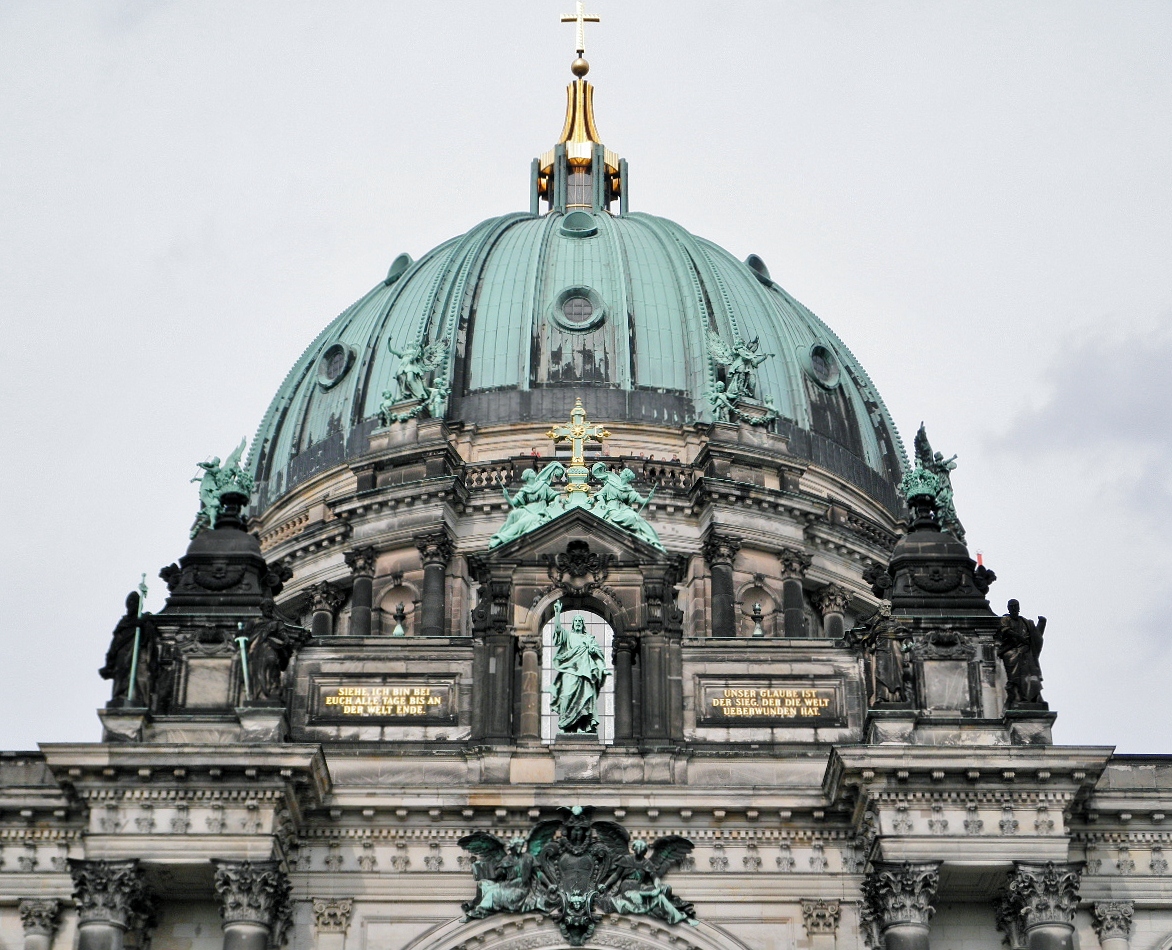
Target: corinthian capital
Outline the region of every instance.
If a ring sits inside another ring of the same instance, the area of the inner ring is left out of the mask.
[[[26,899],[20,901],[19,912],[25,935],[40,935],[52,938],[57,929],[61,901],[54,899]]]
[[[240,922],[254,923],[268,928],[277,936],[288,919],[290,883],[275,861],[254,862],[244,861],[240,862],[215,860],[214,888],[221,903],[221,916],[225,924]]]
[[[863,882],[864,910],[867,919],[877,925],[881,931],[898,924],[928,924],[934,912],[932,904],[939,882],[939,863],[916,864],[876,862]]]
[[[1070,864],[1014,862],[1014,868],[1009,877],[1006,898],[1007,907],[1023,922],[1026,931],[1042,924],[1055,923],[1072,925],[1079,900],[1078,893],[1081,875],[1081,865]]]
[[[312,607],[314,611],[329,611],[332,615],[345,601],[345,594],[334,585],[327,581],[323,581],[309,589],[312,599]]]
[[[1113,938],[1130,939],[1133,919],[1133,901],[1098,901],[1094,903],[1092,923],[1100,941]]]
[[[842,614],[849,600],[849,595],[846,590],[834,584],[830,584],[818,591],[814,596],[814,602],[823,616],[833,613]]]
[[[836,900],[816,899],[818,900],[802,900],[801,904],[807,937],[816,934],[836,934],[840,918],[840,902]]]
[[[373,576],[377,558],[377,552],[373,545],[344,552],[344,558],[345,562],[355,576]]]
[[[346,933],[351,916],[353,903],[352,899],[324,899],[316,898],[312,901],[316,928],[319,933]]]
[[[739,541],[733,538],[711,532],[703,543],[703,555],[707,563],[711,565],[718,564],[724,564],[731,565],[741,546]]]
[[[429,563],[439,563],[448,564],[454,552],[453,545],[445,532],[438,532],[418,538],[416,544],[421,553],[422,559],[425,565]]]
[[[95,922],[109,923],[124,929],[137,929],[147,919],[153,916],[153,902],[144,882],[143,873],[137,860],[112,861],[70,859],[69,863],[74,885],[74,892],[80,923]]]
[[[778,555],[783,577],[788,578],[802,578],[812,563],[812,559],[810,555],[799,549],[786,547],[779,550]]]

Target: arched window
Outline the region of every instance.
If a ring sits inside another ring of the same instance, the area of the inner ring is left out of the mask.
[[[584,619],[587,630],[598,642],[606,659],[609,674],[599,696],[597,717],[599,721],[598,739],[601,744],[611,744],[614,740],[614,677],[611,659],[613,630],[601,616],[588,611],[575,609],[563,612],[563,625],[568,627],[575,617],[580,615]],[[542,659],[541,728],[542,742],[551,745],[559,734],[557,713],[553,708],[549,691],[553,678],[552,658],[554,653],[553,640],[553,622],[552,617],[542,629]]]

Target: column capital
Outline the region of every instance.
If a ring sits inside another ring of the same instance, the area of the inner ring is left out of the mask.
[[[268,928],[276,945],[280,945],[282,933],[289,923],[290,908],[289,903],[290,883],[276,861],[249,862],[212,859],[215,867],[214,888],[220,900],[221,917],[225,924],[240,922],[252,923]]]
[[[373,545],[357,548],[344,552],[344,559],[346,564],[350,569],[353,575],[369,577],[374,575],[377,558],[377,550]]]
[[[1108,901],[1096,901],[1093,906],[1092,924],[1100,941],[1112,938],[1130,939],[1133,920],[1134,902],[1130,901],[1112,900]]]
[[[786,579],[804,577],[812,562],[812,557],[801,549],[786,547],[779,550],[777,554],[781,567],[782,576]]]
[[[705,561],[710,565],[723,564],[731,566],[736,554],[742,545],[739,541],[731,537],[711,532],[704,541],[702,550]]]
[[[334,584],[328,581],[322,581],[310,588],[313,611],[326,611],[332,614],[341,607],[345,600],[345,594]]]
[[[802,899],[801,904],[805,928],[808,937],[818,934],[836,935],[841,912],[839,900],[812,900]]]
[[[813,600],[823,617],[829,614],[835,613],[842,614],[849,601],[849,593],[843,588],[834,584],[830,584],[814,593]]]
[[[939,863],[875,862],[862,884],[865,917],[882,931],[896,924],[928,924],[935,911],[932,905],[939,883]]]
[[[615,634],[612,640],[612,652],[616,654],[620,652],[635,653],[639,650],[639,637],[634,634]]]
[[[353,899],[329,899],[313,898],[313,908],[315,927],[318,933],[339,933],[343,934],[347,932],[351,916],[353,904]]]
[[[62,903],[56,899],[22,899],[19,904],[19,912],[25,935],[40,935],[52,938],[56,932],[59,923],[58,917]]]
[[[70,859],[69,865],[74,884],[74,895],[81,924],[96,922],[109,924],[123,930],[139,929],[151,925],[154,915],[154,901],[146,887],[142,870],[137,859],[117,861]]]
[[[445,532],[436,532],[419,538],[415,541],[421,554],[424,564],[437,563],[447,564],[453,555],[454,549],[452,542]]]
[[[1082,865],[1050,862],[1043,863],[1015,862],[1010,873],[1005,897],[1006,913],[1023,922],[1025,930],[1047,924],[1073,925],[1075,912],[1078,906]]]
[[[518,646],[523,652],[533,651],[540,658],[542,650],[542,639],[540,634],[526,634],[517,636]]]

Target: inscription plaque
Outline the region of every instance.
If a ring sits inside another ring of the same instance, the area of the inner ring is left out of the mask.
[[[454,679],[443,681],[419,678],[369,677],[363,678],[348,677],[314,681],[311,694],[311,719],[316,722],[343,723],[452,724],[457,722]]]
[[[730,727],[776,726],[846,725],[841,681],[813,681],[808,678],[786,677],[723,677],[718,679],[702,678],[697,681],[697,724]]]

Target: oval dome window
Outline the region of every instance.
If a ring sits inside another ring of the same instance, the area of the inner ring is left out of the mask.
[[[831,389],[837,386],[840,380],[840,367],[837,359],[832,351],[823,344],[817,343],[811,346],[806,356],[805,367],[809,375],[820,385],[827,389]]]
[[[586,237],[597,233],[598,229],[597,224],[592,215],[584,211],[574,211],[564,217],[561,227],[562,233],[574,237]]]
[[[318,369],[318,383],[324,389],[332,388],[345,376],[354,360],[354,349],[339,343],[334,343],[326,349],[319,360]]]

